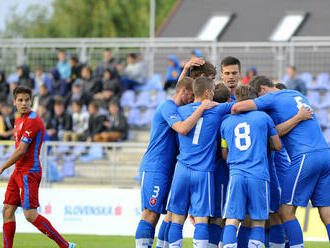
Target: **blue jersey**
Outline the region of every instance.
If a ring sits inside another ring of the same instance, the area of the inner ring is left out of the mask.
[[[230,98],[232,103],[236,103],[236,99],[235,95],[230,95]]]
[[[216,139],[223,115],[230,113],[233,103],[222,103],[217,106],[204,112],[202,116],[192,130],[185,136],[178,134],[179,142],[180,152],[177,158],[180,163],[194,170],[205,171],[215,171],[215,165]],[[202,102],[195,102],[179,108],[179,113],[182,117],[184,119],[188,118]]]
[[[284,145],[280,151],[274,151],[274,161],[276,169],[277,170],[285,170],[290,167],[291,163]]]
[[[221,136],[223,140],[227,145],[229,151],[227,159],[227,163],[229,167],[231,176],[237,174],[253,177],[269,181],[269,171],[267,153],[267,144],[269,136],[273,136],[277,134],[274,123],[270,117],[266,113],[258,111],[253,111],[236,115],[228,115],[223,121],[221,127]]]
[[[299,92],[292,90],[279,90],[254,99],[257,109],[267,111],[274,121],[276,125],[284,122],[295,116],[302,106],[310,107],[308,100]],[[291,160],[297,156],[305,153],[328,148],[328,145],[324,138],[316,116],[313,115],[314,119],[301,122],[286,135],[282,137],[282,140]]]
[[[153,118],[151,125],[150,141],[147,150],[142,159],[140,166],[140,171],[148,171],[159,172],[167,174],[173,174],[175,166],[176,160],[176,156],[178,152],[177,133],[170,127],[175,123],[182,120],[178,112],[178,106],[171,100],[166,100],[158,106]]]

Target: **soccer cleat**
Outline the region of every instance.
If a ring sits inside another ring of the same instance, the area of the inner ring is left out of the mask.
[[[68,248],[76,248],[76,244],[71,242],[69,242],[69,244]]]

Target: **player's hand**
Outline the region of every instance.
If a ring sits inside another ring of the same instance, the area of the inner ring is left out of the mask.
[[[0,169],[0,176],[4,171],[5,169],[1,166]]]
[[[307,108],[303,106],[299,109],[297,116],[299,119],[300,120],[302,121],[307,120],[315,118],[312,116],[314,113],[311,108]]]
[[[203,100],[201,106],[203,109],[203,110],[207,110],[212,108],[218,105],[219,103],[213,101],[207,100]]]
[[[182,64],[184,68],[184,70],[188,71],[191,67],[196,66],[200,66],[204,64],[205,62],[206,61],[202,58],[198,58],[196,57],[191,59],[187,62],[183,62]]]

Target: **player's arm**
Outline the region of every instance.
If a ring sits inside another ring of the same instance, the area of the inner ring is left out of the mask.
[[[313,112],[310,108],[306,108],[303,106],[302,106],[296,115],[290,119],[280,124],[276,125],[276,128],[279,135],[281,137],[287,134],[297,125],[301,122],[306,120],[313,119]]]
[[[21,141],[18,147],[10,157],[0,168],[0,174],[3,173],[4,170],[8,168],[14,164],[23,157],[23,155],[27,152],[29,144],[22,142]]]
[[[270,141],[270,146],[272,150],[276,150],[278,151],[282,149],[282,145],[279,135],[277,134],[278,135],[270,136],[269,143]]]
[[[217,105],[218,105],[218,103],[208,100],[204,100],[200,106],[195,110],[193,114],[189,116],[186,120],[182,121],[175,122],[171,127],[172,127],[172,129],[184,136],[187,135],[196,124],[197,122],[204,112],[204,111],[212,108]]]
[[[237,114],[243,112],[251,111],[253,110],[257,110],[257,107],[254,101],[252,100],[246,100],[244,101],[239,102],[235,104],[234,104],[231,110],[232,115],[233,114]]]
[[[222,156],[225,161],[227,161],[228,153],[228,147],[225,139],[221,139],[221,150]]]
[[[204,64],[205,62],[203,58],[193,58],[191,59],[187,62],[185,63],[182,71],[178,79],[178,81],[182,80],[187,74],[189,70],[192,66],[199,66]]]

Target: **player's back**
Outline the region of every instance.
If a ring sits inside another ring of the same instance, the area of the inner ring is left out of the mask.
[[[274,121],[276,125],[284,122],[295,116],[302,106],[310,107],[308,100],[299,92],[292,90],[280,90],[275,92],[269,93],[254,100],[258,109],[267,111]],[[316,116],[314,115],[314,119],[301,122],[286,135],[282,137],[283,142],[288,153],[291,159],[298,155],[309,152],[329,148],[324,138]]]
[[[180,152],[177,158],[179,162],[188,167],[195,170],[204,171],[214,171],[215,167],[216,138],[221,123],[222,117],[226,114],[230,113],[233,104],[229,103],[223,103],[209,110],[205,111],[193,129],[185,136],[179,134],[179,144]],[[198,107],[202,102],[195,102],[190,104],[183,106],[179,108],[179,113],[183,119],[187,119]]]
[[[175,166],[176,156],[178,152],[177,137],[176,133],[171,127],[171,123],[182,119],[174,113],[177,109],[177,105],[171,100],[167,100],[159,105],[153,117],[151,125],[150,138],[149,144],[146,152],[143,157],[140,167],[140,171],[154,171],[163,172],[167,174],[172,174]],[[168,111],[172,111],[172,115],[167,113],[171,113]]]
[[[265,180],[269,180],[269,171],[267,153],[267,148],[268,136],[276,134],[274,125],[270,117],[266,113],[259,111],[252,111],[246,113],[235,115],[229,115],[224,118],[221,128],[221,137],[226,141],[229,151],[227,161],[230,171],[230,175],[240,174]]]
[[[45,128],[42,119],[34,112],[30,112],[29,114],[23,117],[20,117],[15,120],[14,137],[15,135],[15,147],[17,148],[21,142],[29,144],[27,153],[23,155],[23,156],[20,160],[16,162],[15,166],[16,170],[20,171],[27,172],[27,171],[36,173],[41,172],[41,167],[39,158],[40,150],[42,145],[45,132]]]

